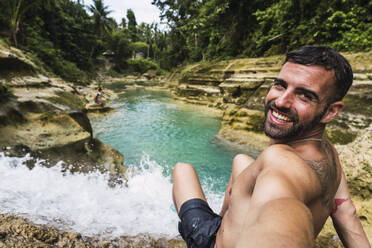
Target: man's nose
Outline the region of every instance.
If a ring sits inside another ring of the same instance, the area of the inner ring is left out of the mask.
[[[275,101],[276,106],[279,108],[290,108],[293,102],[293,98],[292,94],[288,91],[286,91],[278,97]]]

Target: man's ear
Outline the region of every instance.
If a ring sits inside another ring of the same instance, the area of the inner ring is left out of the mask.
[[[344,106],[344,103],[341,101],[337,101],[330,104],[330,106],[328,108],[326,113],[322,118],[320,122],[324,124],[325,124],[331,121],[335,118],[336,118],[339,113],[340,113]]]

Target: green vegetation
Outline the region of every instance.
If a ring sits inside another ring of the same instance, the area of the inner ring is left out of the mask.
[[[189,0],[185,1],[165,0],[152,0],[157,5],[161,11],[163,19],[168,21],[171,28],[169,35],[174,37],[168,47],[175,61],[185,60],[196,61],[203,59],[226,59],[232,57],[243,56],[256,57],[266,55],[280,54],[306,44],[330,45],[341,51],[370,51],[372,47],[372,1],[360,0],[352,0],[348,1],[336,0],[327,1],[323,0],[273,0],[265,1],[255,0],[249,1],[229,0],[225,1],[219,0]]]
[[[4,103],[13,95],[10,89],[9,89],[1,83],[0,84],[0,103]]]
[[[133,73],[137,72],[141,73],[141,74],[146,72],[151,69],[154,70],[158,70],[159,68],[157,64],[152,61],[148,59],[129,59],[128,61],[128,65],[129,71]]]
[[[48,99],[52,101],[51,102],[67,106],[69,106],[72,108],[79,110],[84,109],[85,106],[84,105],[82,101],[74,94],[70,92],[58,92],[56,97],[51,97]]]
[[[357,133],[352,131],[349,129],[343,129],[335,127],[331,128],[327,128],[325,134],[326,138],[330,140],[333,144],[337,144],[342,145],[350,143],[355,140],[356,136],[357,138]]]
[[[157,24],[137,23],[135,13],[130,9],[126,9],[126,16],[119,24],[108,15],[112,12],[103,0],[93,0],[93,4],[85,7],[80,0],[0,0],[0,38],[17,47],[29,52],[47,71],[51,71],[70,81],[83,81],[95,75],[102,65],[102,61],[107,60],[113,64],[113,70],[109,74],[142,73],[148,69],[169,70],[181,64],[203,61],[226,59],[236,57],[255,57],[282,53],[306,44],[330,45],[341,51],[372,51],[372,2],[365,0],[330,0],[301,1],[297,0],[242,1],[236,0],[187,0],[183,1],[167,0],[153,0],[152,3],[160,9],[162,21],[168,24],[167,30],[159,30]]]
[[[102,61],[111,61],[114,70],[111,74],[133,73],[134,68],[139,68],[141,73],[147,68],[159,68],[155,61],[155,55],[158,59],[165,43],[163,40],[165,36],[164,32],[159,31],[156,24],[137,24],[134,12],[128,8],[127,13],[128,22],[124,17],[121,25],[108,16],[112,12],[103,0],[94,0],[90,6],[83,6],[82,1],[62,0],[0,0],[0,38],[9,44],[20,48],[29,53],[30,57],[46,70],[54,73],[69,81],[82,83],[91,77],[94,77],[102,66]],[[146,60],[133,63],[131,59],[140,51]]]

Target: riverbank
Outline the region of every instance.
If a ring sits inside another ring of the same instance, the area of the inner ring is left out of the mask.
[[[64,166],[74,172],[86,172],[95,170],[108,171],[117,175],[123,175],[125,171],[123,165],[123,156],[117,151],[93,137],[91,125],[87,115],[88,110],[85,108],[85,104],[90,101],[88,91],[93,91],[92,87],[88,88],[84,85],[78,85],[47,75],[28,58],[22,51],[0,42],[0,90],[1,94],[0,119],[0,146],[6,155],[21,157],[29,154],[36,159],[45,159],[47,164],[56,164],[59,160],[64,160]]]

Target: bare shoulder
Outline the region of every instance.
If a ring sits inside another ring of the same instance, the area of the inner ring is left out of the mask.
[[[340,182],[341,178],[341,168],[337,151],[331,143],[327,140],[322,142],[322,149],[324,153],[323,157],[316,159],[307,159],[306,162],[316,173],[321,185],[322,189],[322,195],[323,203],[331,210],[333,206],[333,202],[332,200],[336,192]]]
[[[289,174],[297,172],[298,173],[305,173],[309,170],[309,166],[307,161],[302,157],[291,147],[287,145],[283,144],[276,144],[270,146],[263,151],[258,159],[259,159],[262,164],[264,169],[285,170]]]
[[[332,200],[336,192],[340,179],[340,165],[337,152],[329,141],[323,141],[321,150],[318,152],[310,152],[306,155],[300,154],[288,145],[279,144],[268,147],[262,154],[261,160],[263,171],[275,171],[282,174],[297,187],[301,187],[305,190],[305,195],[309,195],[306,191],[309,187],[316,189],[315,195],[320,195],[322,201],[327,208],[332,209]]]
[[[254,193],[260,198],[268,198],[265,200],[271,200],[276,198],[285,197],[295,198],[305,203],[306,203],[321,195],[321,186],[316,174],[306,161],[298,155],[294,149],[287,145],[277,144],[278,145],[273,145],[264,150],[257,159],[257,163],[261,164],[261,172],[258,176]]]

